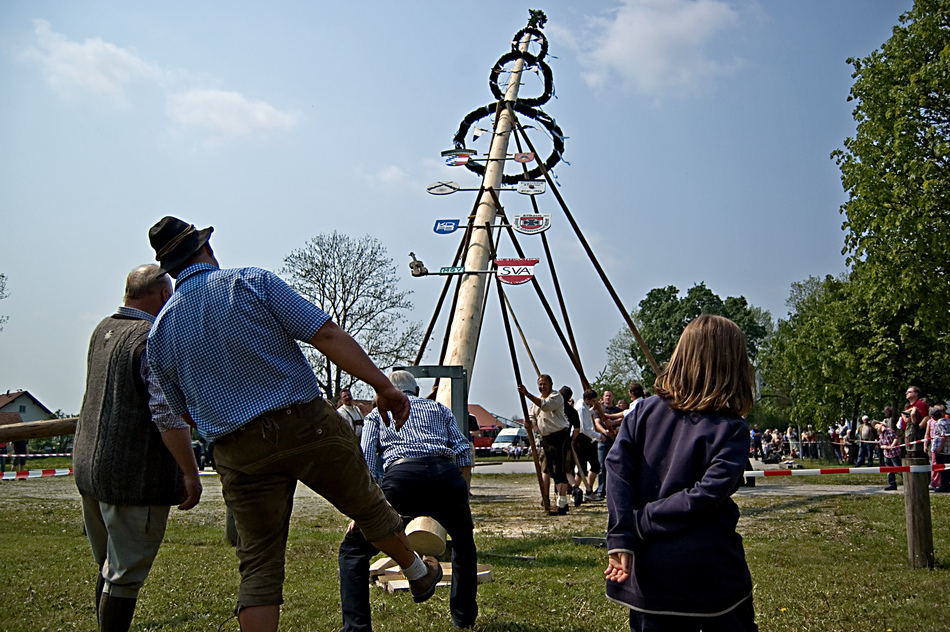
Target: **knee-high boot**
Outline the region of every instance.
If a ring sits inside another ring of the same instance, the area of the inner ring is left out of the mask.
[[[116,597],[112,596],[108,593],[102,593],[99,605],[99,632],[128,632],[130,627],[136,605],[137,599]]]

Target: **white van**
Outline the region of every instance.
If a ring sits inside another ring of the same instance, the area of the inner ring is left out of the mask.
[[[520,428],[508,428],[502,429],[491,444],[491,452],[493,456],[500,456],[506,454],[505,450],[510,447],[515,446],[521,447],[528,445],[528,440],[527,431],[522,427]]]

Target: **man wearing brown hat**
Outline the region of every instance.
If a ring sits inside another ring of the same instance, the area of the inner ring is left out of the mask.
[[[354,520],[366,538],[402,566],[416,602],[430,597],[443,573],[434,558],[419,559],[406,538],[399,513],[393,510],[370,475],[353,432],[323,398],[313,372],[296,343],[308,342],[343,370],[375,388],[381,418],[400,428],[409,415],[409,400],[377,368],[354,339],[329,319],[326,313],[299,295],[275,274],[255,267],[221,270],[208,241],[213,228],[198,229],[174,217],[164,217],[148,233],[161,267],[176,279],[175,290],[149,334],[148,359],[173,411],[191,419],[205,439],[215,441],[215,463],[221,478],[224,498],[234,517],[239,536],[241,581],[236,611],[243,631],[277,630],[282,594],[285,549],[294,490],[300,480]]]

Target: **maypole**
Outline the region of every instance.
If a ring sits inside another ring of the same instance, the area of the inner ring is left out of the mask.
[[[477,228],[494,224],[497,212],[496,197],[493,192],[498,190],[502,183],[510,136],[514,123],[510,110],[503,104],[517,101],[525,61],[523,55],[515,59],[503,99],[498,102],[493,133],[473,223]],[[483,307],[488,284],[488,276],[481,274],[471,274],[465,276],[458,291],[458,298],[449,336],[448,345],[442,364],[465,367],[470,381],[472,376],[479,335],[483,317]],[[474,230],[463,260],[465,270],[487,270],[492,257],[491,230]],[[523,54],[527,53],[532,30],[543,26],[546,19],[542,11],[532,11],[528,25],[517,43],[517,50]],[[442,380],[436,400],[446,405],[451,405],[451,383]]]

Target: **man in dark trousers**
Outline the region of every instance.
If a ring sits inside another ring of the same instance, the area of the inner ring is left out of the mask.
[[[456,627],[467,628],[474,624],[477,614],[477,560],[468,490],[473,458],[469,441],[461,432],[451,411],[442,404],[418,397],[419,388],[414,377],[408,371],[394,371],[389,377],[392,383],[408,396],[410,404],[409,418],[398,432],[383,423],[378,410],[371,412],[364,421],[361,445],[370,472],[377,472],[380,461],[384,472],[381,487],[388,500],[404,518],[431,517],[444,527],[452,539],[452,579],[450,601],[451,618]],[[339,563],[344,632],[372,632],[369,587],[369,561],[379,550],[363,536],[360,529],[351,524],[339,550]]]
[[[126,632],[130,627],[138,595],[162,542],[171,504],[186,510],[198,504],[202,490],[188,425],[179,415],[172,414],[146,362],[146,339],[153,320],[172,293],[170,278],[155,264],[137,267],[128,275],[124,303],[115,314],[104,319],[93,332],[88,352],[86,390],[76,430],[73,457],[75,480],[81,495],[84,524],[99,571],[96,584],[97,623],[101,632]]]
[[[161,267],[177,280],[174,293],[157,318],[149,335],[148,358],[173,411],[193,420],[205,440],[215,440],[215,465],[221,479],[223,496],[237,527],[241,580],[236,611],[243,632],[274,632],[279,624],[286,547],[293,497],[299,480],[357,522],[365,536],[402,566],[416,600],[428,599],[443,572],[435,558],[419,559],[405,536],[401,517],[389,504],[368,471],[352,429],[325,400],[312,370],[297,344],[306,341],[345,372],[375,388],[379,411],[388,425],[390,411],[397,430],[410,414],[407,396],[391,384],[355,340],[335,324],[323,310],[306,300],[272,272],[256,268],[221,269],[208,241],[213,228],[198,229],[174,217],[165,217],[150,229],[149,238]]]

